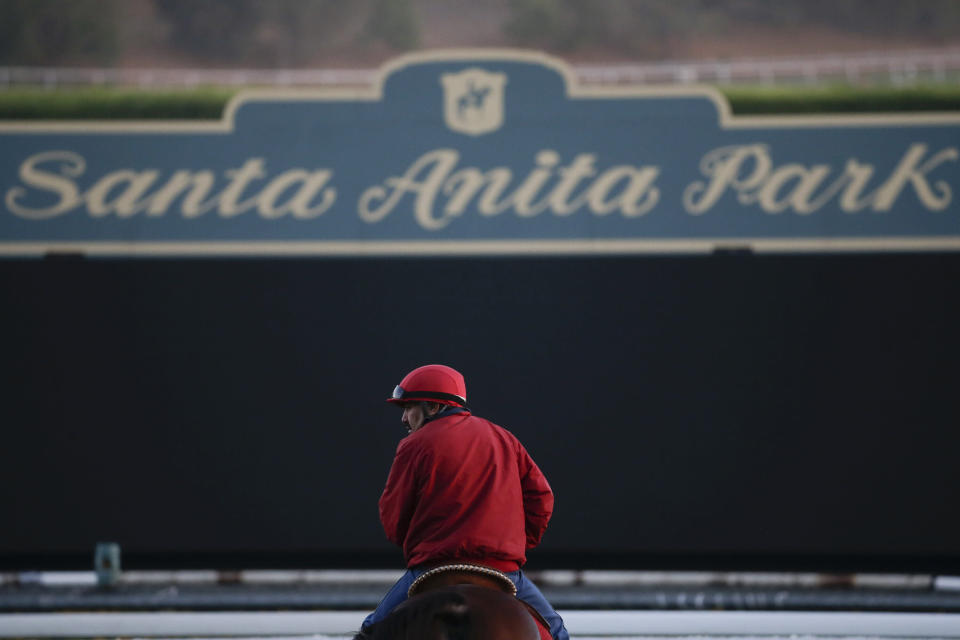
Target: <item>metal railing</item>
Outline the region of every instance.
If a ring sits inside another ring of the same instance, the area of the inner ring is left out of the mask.
[[[807,56],[685,61],[681,60],[646,63],[590,65],[571,65],[574,73],[583,84],[635,84],[646,85],[699,83],[712,84],[816,84],[829,82],[906,85],[922,82],[960,82],[960,47],[931,50],[824,54]],[[378,71],[372,69],[192,69],[60,68],[9,66],[0,68],[0,89],[24,86],[55,88],[79,86],[119,86],[153,88],[212,86],[232,87],[255,86],[278,87],[365,86],[372,82]]]

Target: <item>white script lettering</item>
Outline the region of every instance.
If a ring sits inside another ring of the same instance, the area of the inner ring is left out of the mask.
[[[654,184],[660,172],[658,167],[615,166],[598,173],[595,154],[578,154],[569,165],[560,168],[561,156],[553,150],[542,150],[536,155],[534,168],[521,180],[508,167],[495,167],[485,171],[475,167],[456,168],[461,157],[456,149],[438,149],[429,152],[414,161],[403,175],[388,178],[383,184],[366,189],[359,200],[358,213],[362,220],[371,223],[379,222],[389,215],[407,194],[413,198],[414,218],[423,229],[432,230],[444,228],[455,218],[463,214],[472,201],[482,216],[495,216],[511,210],[519,217],[532,217],[547,211],[559,216],[569,215],[584,207],[597,216],[618,212],[625,217],[637,217],[648,213],[659,201],[659,190]]]
[[[161,184],[161,171],[154,169],[120,169],[101,176],[83,193],[74,179],[84,176],[87,165],[85,158],[71,151],[48,151],[31,156],[20,166],[19,177],[24,186],[10,188],[5,195],[5,204],[12,213],[25,219],[40,220],[52,218],[85,206],[90,217],[101,218],[114,214],[119,218],[128,218],[140,213],[153,217],[167,215],[179,201],[179,214],[186,218],[194,218],[215,209],[220,217],[232,217],[254,209],[262,218],[275,219],[288,214],[297,219],[311,219],[329,210],[336,200],[336,188],[330,185],[331,170],[294,168],[270,177],[263,158],[249,158],[241,167],[222,172],[227,184],[217,192],[218,176],[211,170],[176,170]],[[52,196],[56,201],[45,206],[27,205],[28,197],[42,195],[48,199]],[[266,181],[258,191],[256,181]],[[246,200],[241,198],[250,191]]]
[[[928,146],[917,142],[909,147],[892,173],[874,191],[864,193],[877,170],[873,166],[849,158],[844,169],[829,182],[833,170],[829,165],[821,164],[809,166],[793,163],[775,167],[767,145],[757,144],[723,147],[711,151],[701,160],[700,171],[708,180],[691,183],[684,192],[683,203],[687,212],[694,215],[702,215],[711,209],[726,192],[733,191],[741,204],[759,206],[765,213],[776,214],[788,211],[803,215],[817,211],[839,195],[838,205],[845,213],[855,213],[868,208],[875,212],[889,212],[908,185],[925,208],[932,211],[944,211],[953,199],[950,185],[944,180],[931,181],[929,174],[944,162],[957,162],[960,152],[956,147],[947,147],[928,157]]]

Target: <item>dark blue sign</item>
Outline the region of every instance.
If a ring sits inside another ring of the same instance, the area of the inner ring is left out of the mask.
[[[231,103],[221,123],[88,124],[80,123],[7,124],[0,127],[0,254],[17,255],[69,249],[102,254],[329,254],[333,255],[696,252],[729,245],[760,250],[960,249],[960,208],[954,195],[960,181],[960,116],[952,114],[881,117],[733,117],[721,95],[704,88],[579,87],[568,69],[555,60],[534,54],[472,52],[462,55],[417,55],[387,66],[375,88],[304,93],[244,93]]]

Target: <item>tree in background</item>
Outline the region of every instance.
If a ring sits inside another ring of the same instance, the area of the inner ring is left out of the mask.
[[[420,38],[419,25],[416,14],[410,0],[374,0],[370,11],[366,29],[369,36],[385,43],[396,50],[407,50],[415,48],[419,45]]]
[[[271,0],[263,4],[262,23],[259,36],[262,42],[270,45],[269,56],[262,61],[278,67],[308,64],[330,50],[353,46],[367,18],[367,3],[361,1],[345,2],[341,0]]]
[[[308,63],[323,51],[335,46],[358,46],[358,39],[383,42],[395,49],[411,49],[419,44],[419,26],[410,0],[355,0],[349,3],[338,0],[188,0],[153,0],[160,15],[169,24],[171,43],[192,55],[227,63],[281,66]]]
[[[68,2],[57,0],[0,0],[0,64],[23,65],[49,65],[70,63],[109,64],[115,59],[119,45],[117,18],[117,0],[72,0]]]
[[[767,0],[509,0],[509,16],[504,24],[504,34],[510,42],[519,46],[544,48],[567,53],[595,48],[635,55],[671,55],[671,42],[694,39],[703,34],[718,34],[741,32],[750,25],[786,29],[801,27],[816,27],[869,36],[904,36],[930,39],[931,43],[956,37],[960,30],[960,2],[953,0],[782,0],[773,3]]]
[[[937,40],[955,38],[960,31],[960,3],[955,0],[877,0],[867,3],[857,0],[809,0],[798,4],[802,11],[802,19],[808,23],[831,24],[846,32],[888,36],[895,36],[905,33],[921,35]]]
[[[514,43],[523,46],[540,47],[567,52],[592,48],[617,49],[629,54],[651,54],[663,51],[670,38],[689,35],[705,18],[704,5],[709,4],[709,0],[594,0],[590,2],[579,0],[510,0],[510,16],[504,26],[505,35]]]
[[[455,7],[467,3],[441,0],[0,0],[0,65],[108,65],[117,60],[151,61],[172,59],[184,64],[280,67],[324,64],[327,60],[373,62],[391,53],[418,48],[425,39],[435,46],[459,46],[475,25],[459,18]],[[471,16],[485,16],[490,31],[482,46],[511,46],[552,51],[572,57],[599,54],[621,58],[654,59],[686,55],[691,44],[713,37],[744,41],[757,27],[783,33],[821,30],[869,38],[884,45],[888,40],[935,45],[957,41],[960,33],[960,0],[621,0],[471,0]],[[502,20],[502,37],[496,30]]]
[[[159,15],[168,23],[170,44],[182,51],[219,61],[245,62],[261,54],[255,36],[261,20],[261,8],[264,3],[258,0],[206,0],[199,2],[192,0],[153,0]]]

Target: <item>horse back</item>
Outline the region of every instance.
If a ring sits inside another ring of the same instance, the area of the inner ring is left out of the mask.
[[[527,609],[527,606],[516,598],[501,591],[484,586],[469,584],[462,584],[444,588],[460,593],[465,599],[475,622],[476,637],[485,640],[550,640],[549,630],[544,637],[541,627]]]

